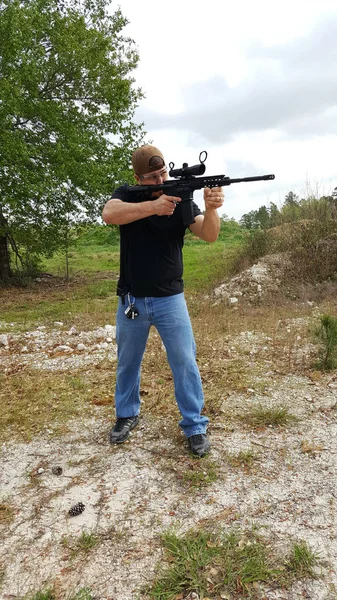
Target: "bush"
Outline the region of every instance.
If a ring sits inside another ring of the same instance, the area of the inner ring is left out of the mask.
[[[322,370],[331,370],[337,367],[337,318],[327,314],[321,316],[320,321],[320,325],[313,331],[320,344],[319,355],[319,360],[316,367]]]

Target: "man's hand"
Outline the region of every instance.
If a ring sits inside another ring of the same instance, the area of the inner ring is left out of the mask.
[[[204,188],[204,196],[205,210],[209,209],[214,210],[219,209],[223,205],[224,197],[223,189],[220,187],[216,187],[212,188]]]
[[[155,214],[159,216],[171,216],[174,212],[177,203],[181,202],[181,198],[172,196],[167,196],[166,194],[162,194],[157,200],[152,201],[155,208]]]

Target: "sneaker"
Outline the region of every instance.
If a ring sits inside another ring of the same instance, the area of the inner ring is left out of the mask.
[[[117,443],[123,443],[128,437],[131,430],[138,424],[139,420],[139,415],[133,417],[123,418],[117,418],[114,428],[110,431],[110,443],[114,444]]]
[[[188,437],[188,445],[191,452],[198,457],[202,457],[210,451],[210,443],[208,439],[206,434],[196,434]]]

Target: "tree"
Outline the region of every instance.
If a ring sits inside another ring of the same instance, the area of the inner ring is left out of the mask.
[[[271,201],[269,208],[269,215],[270,219],[269,220],[269,227],[275,227],[281,224],[281,217],[280,212],[276,204],[272,202]]]
[[[130,157],[132,150],[142,142],[144,133],[141,125],[137,125],[132,121],[137,102],[142,96],[141,90],[135,88],[130,72],[136,67],[139,58],[130,39],[123,37],[121,33],[127,22],[118,9],[112,16],[108,12],[109,0],[69,0],[62,3],[58,0],[0,0],[0,282],[10,277],[13,270],[9,257],[13,254],[24,269],[41,255],[49,255],[68,242],[64,232],[69,230],[69,223],[97,218],[105,201],[119,182],[131,180]]]
[[[241,226],[249,230],[252,229],[256,229],[258,226],[256,219],[257,211],[252,210],[248,213],[244,214],[241,218],[239,222]]]

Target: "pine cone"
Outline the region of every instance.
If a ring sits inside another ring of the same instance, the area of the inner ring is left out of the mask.
[[[69,516],[76,516],[80,514],[85,510],[85,505],[81,502],[79,502],[70,508],[68,512]]]
[[[53,468],[52,466],[52,472],[53,474],[58,476],[62,474],[63,470],[62,471],[62,467],[58,466],[54,466]]]

